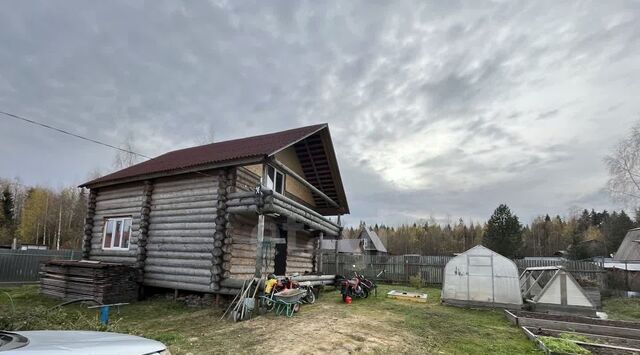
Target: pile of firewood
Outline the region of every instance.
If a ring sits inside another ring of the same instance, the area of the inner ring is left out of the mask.
[[[68,300],[85,299],[91,299],[106,304],[135,301],[138,295],[137,271],[130,266],[119,264],[89,261],[52,260],[43,265],[40,280],[40,289],[42,294]]]

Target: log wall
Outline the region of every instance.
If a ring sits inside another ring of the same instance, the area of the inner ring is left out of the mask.
[[[87,208],[87,214],[85,220],[83,236],[83,245],[82,249],[83,253],[83,259],[89,259],[91,254],[92,247],[91,242],[93,234],[93,230],[95,211],[96,206],[97,190],[92,189],[89,194]]]
[[[235,168],[235,174],[233,177],[233,185],[235,188],[228,192],[247,191],[254,191],[256,187],[260,185],[261,181],[261,175],[257,174],[256,170],[262,168],[262,165],[253,165],[251,166],[243,167],[239,167]]]
[[[257,234],[258,216],[249,214],[230,214],[227,232],[231,239],[231,246],[229,262],[230,267],[229,272],[229,277],[236,279],[249,279],[254,277],[256,261]],[[275,245],[267,245],[268,251],[264,259],[264,264],[262,270],[264,274],[273,273],[274,267]],[[265,239],[270,238],[278,237],[277,227],[273,220],[267,217],[265,220],[265,230],[264,235]]]
[[[305,231],[296,231],[294,235],[289,235],[287,241],[287,261],[286,272],[289,274],[298,273],[303,274],[306,272],[314,272],[314,250],[316,238],[310,233]]]
[[[144,192],[144,183],[131,184],[114,187],[101,188],[95,191],[95,207],[92,218],[90,243],[91,249],[88,256],[90,259],[103,261],[120,263],[132,265],[136,262],[137,250],[137,240],[139,235],[139,231]],[[127,216],[132,216],[132,226],[129,244],[129,250],[103,250],[102,247],[105,219],[109,217],[124,217]]]
[[[208,176],[199,175],[155,181],[151,201],[151,205],[144,271],[144,285],[199,291],[211,291],[212,277],[212,254],[214,247],[215,222],[218,198],[218,175],[214,173],[207,173]]]

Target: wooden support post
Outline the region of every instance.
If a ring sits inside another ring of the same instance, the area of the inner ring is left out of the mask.
[[[566,306],[567,304],[567,276],[565,272],[561,272],[560,277],[560,291],[561,305]]]
[[[343,231],[341,225],[341,217],[342,216],[338,215],[337,222],[338,226],[340,226],[340,230],[336,238],[334,248],[335,246],[334,255],[334,266],[335,266],[334,270],[334,274],[338,274],[338,262],[339,242],[342,238],[342,233]]]
[[[323,259],[322,261],[323,255],[323,250],[322,248],[324,233],[321,231],[319,235],[319,243],[318,264],[318,268],[317,272],[320,273],[324,272],[323,271]]]
[[[263,254],[264,227],[264,215],[260,214],[258,217],[257,243],[256,247],[256,251],[255,276],[257,278],[261,278],[262,274]]]

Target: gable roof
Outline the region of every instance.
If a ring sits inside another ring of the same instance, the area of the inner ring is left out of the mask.
[[[329,206],[314,194],[319,212],[323,214],[339,214],[350,213],[329,131],[327,124],[319,124],[272,133],[214,143],[172,151],[140,163],[87,182],[79,186],[93,188],[164,176],[228,166],[257,163],[289,147],[294,146],[301,160],[310,161],[311,168],[305,170],[305,179],[331,198],[341,206],[337,209]],[[310,151],[309,144],[316,144],[315,148]],[[324,168],[324,171],[318,171],[319,167]]]
[[[371,241],[373,245],[378,252],[382,252],[387,253],[387,250],[382,242],[376,232],[365,227],[362,231],[360,237],[361,239],[363,236],[368,236],[368,237]]]
[[[625,237],[621,243],[613,258],[614,261],[636,261],[640,260],[640,245],[637,241],[640,237],[640,228],[636,228],[628,231]]]

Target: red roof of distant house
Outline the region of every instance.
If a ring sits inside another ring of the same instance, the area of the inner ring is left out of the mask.
[[[146,175],[185,169],[212,164],[230,162],[237,160],[271,155],[327,127],[326,123],[273,133],[215,143],[183,149],[172,151],[149,160],[126,168],[82,184],[81,187],[94,185]]]

